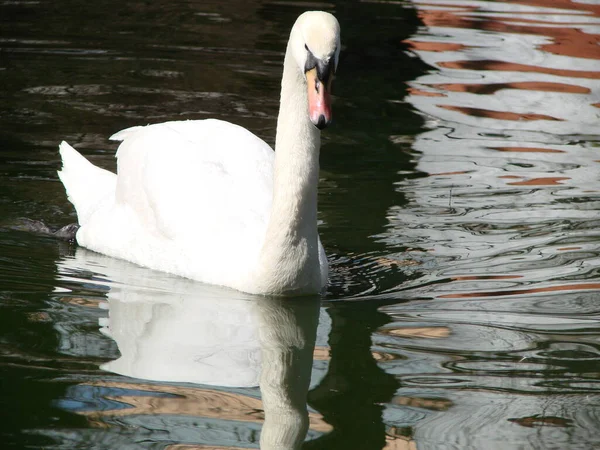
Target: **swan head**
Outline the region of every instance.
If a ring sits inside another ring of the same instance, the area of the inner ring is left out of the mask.
[[[341,45],[339,23],[333,15],[322,11],[308,11],[299,16],[291,32],[290,43],[293,56],[306,82],[308,97],[308,111],[311,122],[318,128],[322,129],[330,123],[332,118],[331,107],[331,91],[332,83],[337,66]]]

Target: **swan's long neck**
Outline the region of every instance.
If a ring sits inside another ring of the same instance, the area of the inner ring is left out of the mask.
[[[308,113],[308,100],[306,82],[293,58],[289,43],[285,58],[275,147],[274,194],[271,215],[259,263],[259,282],[262,291],[277,294],[305,294],[318,292],[321,286],[318,256],[317,209],[317,190],[319,171],[320,132],[311,122]]]
[[[299,301],[291,299],[264,299],[253,303],[259,313],[258,335],[260,343],[262,359],[260,381],[260,388],[265,415],[265,419],[260,438],[260,449],[265,450],[293,450],[300,449],[309,428],[309,420],[306,402],[311,377],[312,365],[319,315],[320,302],[318,297],[310,297]]]

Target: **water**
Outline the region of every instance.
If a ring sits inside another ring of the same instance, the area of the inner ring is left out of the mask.
[[[1,448],[88,449],[216,449],[258,448],[262,430],[266,445],[282,438],[281,449],[305,439],[304,449],[588,449],[600,446],[599,216],[600,54],[597,40],[600,12],[597,2],[519,0],[502,2],[448,0],[419,2],[127,2],[5,2],[0,5],[0,212],[0,298],[2,390]],[[335,12],[342,26],[343,49],[335,88],[334,125],[324,133],[319,204],[322,239],[332,264],[331,284],[324,298],[297,302],[253,299],[106,258],[32,231],[24,218],[41,220],[54,229],[76,220],[55,173],[59,166],[56,145],[65,138],[98,165],[114,170],[114,145],[105,138],[126,126],[173,119],[215,117],[242,124],[273,144],[282,53],[292,21],[302,11],[315,7]],[[308,390],[308,423],[303,400]]]

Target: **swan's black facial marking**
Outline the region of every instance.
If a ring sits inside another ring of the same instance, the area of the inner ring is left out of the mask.
[[[312,52],[308,48],[305,43],[305,48],[307,52],[307,57],[304,70],[305,70],[305,73],[316,67],[318,80],[319,80],[329,86],[329,81],[332,76],[335,72],[335,64],[334,57],[332,56],[328,58],[327,62],[324,61],[314,56]],[[335,54],[335,49],[334,51],[331,55]],[[318,91],[318,83],[316,87]]]

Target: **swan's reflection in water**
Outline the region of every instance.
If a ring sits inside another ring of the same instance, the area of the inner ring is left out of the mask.
[[[256,297],[159,273],[78,248],[74,258],[59,262],[62,281],[68,283],[71,278],[81,284],[82,271],[90,271],[92,284],[108,286],[107,298],[108,318],[100,319],[101,331],[116,342],[121,357],[101,365],[105,371],[149,381],[141,383],[117,378],[88,383],[78,388],[96,393],[70,393],[70,397],[94,397],[98,408],[79,408],[78,413],[86,415],[93,425],[104,426],[116,422],[148,429],[149,439],[170,442],[172,449],[184,444],[220,445],[224,449],[258,444],[256,437],[264,416],[264,424],[260,433],[260,449],[295,449],[300,447],[310,429],[306,400],[310,381],[320,307],[320,298],[305,298],[297,300]],[[332,429],[316,413],[310,413],[310,427],[317,435]],[[113,444],[128,445],[122,434],[112,436]],[[260,386],[261,399],[256,398],[255,390],[245,388]],[[205,385],[201,387],[173,383],[191,383]]]

